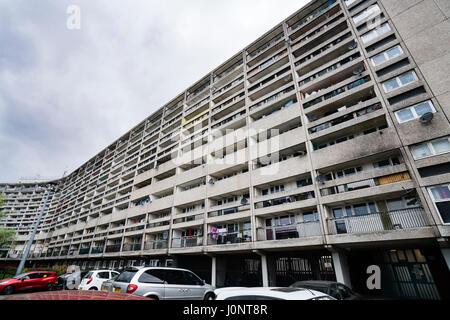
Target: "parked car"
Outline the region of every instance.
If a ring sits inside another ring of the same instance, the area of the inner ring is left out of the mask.
[[[13,295],[4,299],[5,300],[147,300],[151,300],[150,298],[122,293],[107,292],[95,291],[91,291],[68,290],[62,291],[40,292],[35,293],[21,294]]]
[[[318,291],[300,288],[284,287],[249,287],[247,288],[238,287],[234,288],[221,288],[215,290],[216,300],[336,300],[336,299],[328,295]]]
[[[289,287],[298,288],[305,288],[314,290],[322,292],[331,296],[339,300],[359,300],[363,299],[362,295],[356,293],[352,290],[343,284],[338,282],[327,281],[315,280],[310,280],[308,281],[299,281],[294,283]]]
[[[56,281],[55,288],[58,290],[69,290],[71,289],[76,290],[78,289],[77,282],[80,283],[82,278],[89,272],[85,271],[82,271],[80,272],[67,273],[58,277]]]
[[[89,271],[82,279],[80,284],[78,288],[80,290],[101,290],[101,286],[103,282],[110,279],[119,274],[117,271],[109,270],[95,270],[93,271]]]
[[[118,273],[114,275],[113,278],[110,279],[103,282],[101,286],[101,291],[107,292],[111,292],[113,291],[109,289],[111,288],[113,283],[117,278],[120,274],[121,273]]]
[[[57,278],[55,272],[43,271],[33,271],[20,274],[11,278],[0,280],[0,292],[4,294],[11,294],[16,291],[29,290],[34,290],[38,289],[51,290],[54,288],[55,282]]]
[[[114,292],[119,292],[145,296],[160,300],[212,300],[214,297],[214,288],[189,270],[177,268],[161,267],[141,267],[127,269],[119,275],[110,288]]]

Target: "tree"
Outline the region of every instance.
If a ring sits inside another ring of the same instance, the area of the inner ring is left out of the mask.
[[[0,226],[0,249],[8,249],[15,237],[15,230],[7,228],[1,228]],[[0,193],[0,207],[2,207],[3,206],[5,201],[4,198],[3,194]],[[0,208],[0,221],[5,215],[5,214]]]

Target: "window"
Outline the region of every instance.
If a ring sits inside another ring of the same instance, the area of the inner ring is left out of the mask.
[[[164,283],[164,280],[161,278],[159,272],[158,274],[158,270],[153,270],[151,269],[146,271],[139,277],[138,281],[142,283],[155,283],[160,284]]]
[[[382,83],[385,93],[388,93],[406,85],[410,83],[414,82],[418,80],[418,78],[415,72],[414,71],[410,71]]]
[[[396,117],[399,123],[403,123],[411,120],[419,118],[424,114],[428,112],[435,113],[436,111],[431,101],[429,100],[424,102],[423,102],[404,109],[395,112]]]
[[[104,279],[109,279],[109,272],[107,271],[105,272],[100,272],[97,274],[97,278]]]
[[[137,272],[138,271],[132,270],[128,270],[130,271],[125,271],[121,273],[115,281],[120,282],[130,283],[132,279]]]
[[[378,15],[381,11],[378,5],[376,4],[369,7],[365,10],[361,12],[361,13],[353,17],[353,20],[355,24],[357,24],[364,20],[367,20]]]
[[[446,137],[440,138],[427,142],[416,145],[411,147],[414,159],[419,159],[435,155],[446,153],[450,151],[450,136]]]
[[[316,211],[312,211],[314,212],[307,212],[303,213],[303,222],[309,222],[318,221],[319,219],[318,212]]]
[[[184,271],[183,272],[185,280],[185,284],[188,285],[201,285],[203,284],[202,280],[197,277],[197,276],[190,272]]]
[[[165,270],[164,273],[165,274],[164,278],[167,282],[169,284],[187,284],[184,276],[183,272],[178,270]]]
[[[388,23],[384,23],[384,24],[368,32],[361,36],[363,43],[366,43],[386,33],[391,30],[390,25],[389,27]]]
[[[373,66],[377,66],[387,61],[392,59],[397,56],[398,56],[404,53],[400,45],[398,45],[381,53],[371,58],[371,59]]]
[[[450,185],[449,184],[445,185],[442,185],[428,188],[430,195],[434,201],[436,207],[442,219],[443,223],[450,223]]]

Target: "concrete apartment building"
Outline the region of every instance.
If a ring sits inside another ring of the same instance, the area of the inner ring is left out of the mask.
[[[77,264],[83,268],[119,268],[141,265],[187,267],[217,286],[285,286],[303,279],[339,280],[362,293],[421,299],[449,299],[450,233],[450,45],[450,6],[447,0],[318,0],[309,3],[180,94],[66,177],[44,183],[1,183],[0,188],[7,200],[3,208],[8,214],[0,224],[18,230],[12,247],[2,251],[2,263],[18,262],[24,250],[47,193],[44,185],[55,184],[59,188],[52,192],[32,247],[28,264],[38,266]],[[370,291],[366,285],[368,266],[377,265],[381,271],[381,289]]]

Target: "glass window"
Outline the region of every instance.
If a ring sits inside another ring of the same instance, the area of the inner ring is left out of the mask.
[[[443,138],[445,139],[439,139],[431,142],[433,148],[435,152],[436,153],[440,153],[449,152],[450,150],[450,143],[448,138]]]
[[[418,80],[417,76],[414,71],[410,71],[405,73],[387,81],[383,82],[383,87],[385,92],[387,93],[401,87]]]
[[[105,272],[100,272],[97,274],[97,278],[105,279],[109,279],[109,272],[107,271]]]
[[[121,273],[115,281],[119,282],[123,282],[127,283],[131,282],[131,281],[133,277],[136,273],[138,271],[131,270],[133,271],[125,271]]]
[[[406,109],[405,109],[398,111],[395,113],[399,123],[405,122],[410,120],[414,119],[414,115],[410,109],[408,108]]]
[[[389,25],[386,23],[384,24],[373,30],[372,30],[361,36],[363,43],[366,43],[374,39],[391,30]]]
[[[364,215],[369,213],[368,210],[367,206],[364,202],[364,204],[358,204],[353,206],[355,214],[356,215]]]
[[[381,64],[386,61],[385,54],[383,53],[378,55],[377,55],[371,58],[373,66],[377,66]]]
[[[429,101],[413,106],[414,110],[419,117],[428,112],[435,112],[435,111],[432,107],[432,106]]]
[[[412,150],[414,158],[417,159],[425,157],[432,155],[432,154],[426,143],[418,145],[412,147]]]
[[[402,85],[406,85],[417,80],[416,76],[414,72],[410,72],[403,74],[398,77]]]
[[[397,56],[402,54],[403,52],[402,48],[398,45],[386,51],[386,53],[388,57],[388,59],[391,59]]]
[[[434,187],[430,188],[432,194],[435,201],[444,200],[450,199],[450,190],[448,185],[446,185],[442,186]]]
[[[139,277],[138,281],[144,283],[160,283],[158,284],[164,283],[164,280],[160,278],[158,272],[154,272],[159,270],[153,270],[151,269],[146,271]]]
[[[337,208],[333,209],[333,215],[335,218],[339,218],[343,217],[343,212],[341,208]]]
[[[389,92],[398,88],[399,88],[399,83],[398,85],[396,78],[392,79],[383,83],[383,85],[385,92]]]
[[[200,285],[204,284],[202,282],[197,276],[190,272],[184,271],[183,272],[185,279],[185,284],[190,285]]]
[[[380,13],[380,9],[378,5],[377,6],[376,4],[369,7],[365,10],[359,14],[353,17],[353,20],[355,24],[357,24],[364,20],[368,19]]]

